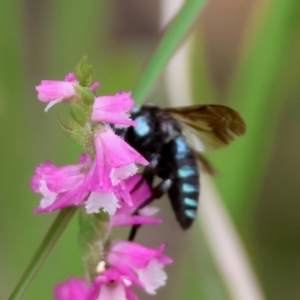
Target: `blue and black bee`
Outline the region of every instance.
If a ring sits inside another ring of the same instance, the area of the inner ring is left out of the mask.
[[[160,198],[163,194],[167,193],[178,222],[183,229],[189,228],[195,219],[198,206],[198,202],[200,190],[200,174],[198,166],[198,160],[206,170],[211,174],[215,171],[204,157],[190,146],[184,134],[184,128],[186,127],[195,133],[203,144],[206,149],[217,149],[226,146],[238,136],[243,135],[246,129],[245,122],[238,113],[229,107],[218,105],[202,105],[174,108],[167,108],[163,109],[152,105],[144,105],[131,110],[131,117],[136,123],[136,127],[131,127],[116,130],[128,143],[145,157],[151,164],[144,169],[143,177],[148,183],[152,189],[152,197],[142,205],[145,206],[154,200]],[[162,179],[161,183],[154,187],[154,177],[156,176]],[[130,236],[131,241],[133,239],[136,231],[136,226]]]

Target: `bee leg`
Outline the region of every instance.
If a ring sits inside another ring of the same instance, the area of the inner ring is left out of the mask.
[[[133,225],[131,228],[128,239],[128,241],[133,241],[136,235],[138,230],[141,226],[142,225]]]
[[[150,163],[146,168],[145,166],[144,172],[143,170],[142,176],[147,182],[150,187],[152,186],[154,177],[156,175],[157,171],[157,167],[159,163],[160,157],[161,159],[160,154],[154,154],[151,158]]]
[[[167,179],[162,181],[156,186],[157,187],[152,188],[152,196],[143,203],[138,209],[140,209],[148,205],[156,199],[160,199],[163,195],[167,193],[173,183],[171,179]]]
[[[146,181],[149,186],[151,186],[153,182],[154,177],[156,174],[156,169],[158,165],[160,157],[160,156],[158,153],[151,158],[150,163],[147,167],[145,167],[142,173],[142,177],[132,190],[131,193],[132,193],[139,188],[144,181]]]
[[[152,203],[154,200],[159,199],[165,194],[167,193],[173,182],[171,179],[167,179],[162,181],[159,184],[153,188],[152,189],[151,193],[152,193],[151,197],[141,204],[134,213],[134,215],[138,215],[138,210],[139,210]]]
[[[138,215],[138,210],[148,205],[154,201],[155,199],[159,199],[160,198],[165,194],[167,193],[172,184],[172,180],[170,179],[166,179],[161,182],[155,187],[152,190],[152,196],[143,203],[137,210],[134,214],[134,215]],[[138,230],[141,226],[142,225],[133,225],[130,232],[128,239],[129,241],[133,241],[136,235]]]

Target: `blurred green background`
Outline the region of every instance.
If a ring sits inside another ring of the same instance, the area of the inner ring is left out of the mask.
[[[209,156],[221,173],[216,182],[225,204],[247,249],[267,299],[300,299],[300,159],[300,100],[300,2],[296,0],[209,0],[196,25],[191,56],[192,89],[195,103],[227,103],[241,112],[248,124],[248,134],[227,149]],[[59,165],[74,163],[82,150],[63,133],[56,121],[56,113],[67,114],[66,108],[62,105],[44,113],[44,104],[37,101],[34,87],[43,79],[63,79],[66,73],[72,71],[82,56],[87,53],[94,68],[95,78],[103,83],[97,92],[103,94],[132,89],[161,36],[159,28],[161,1],[145,0],[80,1],[76,0],[35,0],[15,1],[2,0],[0,7],[0,163],[1,169],[0,192],[0,298],[7,299],[55,216],[51,215],[33,215],[32,210],[38,205],[39,197],[30,191],[29,182],[35,166],[48,159]],[[176,260],[167,270],[169,275],[168,284],[158,292],[157,299],[174,299],[207,300],[230,299],[198,225],[186,234],[179,230],[167,200],[160,203],[166,220],[160,231],[150,227],[142,230],[138,237],[154,248],[164,241],[168,242],[168,253]],[[52,290],[55,285],[71,276],[82,276],[83,268],[77,243],[78,226],[76,216],[72,221],[22,299],[52,299]],[[161,79],[155,86],[148,100],[155,103],[167,103],[164,85]],[[141,300],[154,298],[140,293]]]

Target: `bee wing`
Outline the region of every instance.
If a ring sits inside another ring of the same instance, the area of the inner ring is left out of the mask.
[[[204,171],[208,174],[212,176],[214,176],[218,175],[218,172],[212,165],[203,155],[202,153],[195,151],[195,153],[196,157],[200,164],[200,165]]]
[[[170,116],[183,124],[196,135],[205,146],[206,149],[211,150],[216,150],[226,146],[232,142],[236,137],[244,134],[246,130],[246,125],[242,117],[234,110],[228,107],[220,105],[194,105],[196,106],[191,106],[171,108],[166,108],[162,110]]]

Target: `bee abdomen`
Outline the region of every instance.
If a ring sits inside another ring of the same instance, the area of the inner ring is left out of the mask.
[[[198,201],[200,190],[199,178],[199,174],[198,169],[193,176],[183,178],[178,176],[174,178],[172,186],[168,192],[171,203],[176,215],[178,221],[183,229],[186,229],[190,227],[196,217],[196,213],[198,206]],[[186,167],[189,165],[183,165]]]
[[[189,228],[192,224],[196,216],[196,212],[198,207],[198,200],[200,191],[199,172],[197,164],[197,160],[192,149],[190,148],[185,139],[184,136],[179,136],[170,142],[170,152],[174,158],[172,162],[172,172],[171,176],[173,181],[172,185],[168,192],[171,203],[177,219],[183,229]]]

